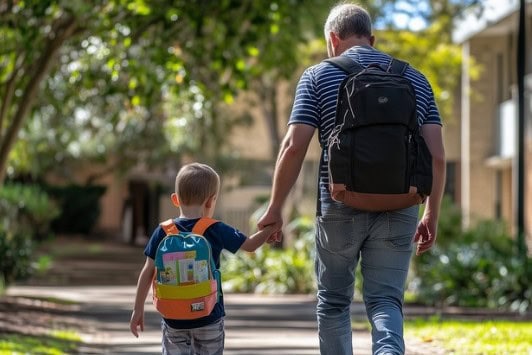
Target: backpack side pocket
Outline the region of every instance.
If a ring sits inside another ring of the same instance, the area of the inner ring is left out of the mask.
[[[412,176],[412,186],[417,187],[418,193],[425,196],[430,195],[432,188],[432,157],[424,138],[419,134],[414,134],[415,146],[415,159],[414,168]]]

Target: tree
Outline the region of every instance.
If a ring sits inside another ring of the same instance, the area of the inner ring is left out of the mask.
[[[418,32],[390,30],[378,31],[376,47],[398,58],[405,60],[425,75],[431,84],[441,116],[445,120],[453,117],[453,112],[455,93],[459,88],[461,72],[462,55],[460,46],[452,43],[440,40],[442,29],[439,22],[435,22],[428,28]],[[478,68],[472,64],[472,77],[476,78]]]
[[[324,36],[323,27],[330,9],[339,2],[331,0],[328,1],[310,1],[298,9],[298,15],[294,18],[286,18],[280,25],[280,30],[273,40],[263,43],[264,47],[260,49],[261,56],[251,73],[250,88],[256,95],[254,104],[259,106],[261,110],[261,117],[265,122],[268,129],[268,134],[270,142],[270,153],[272,160],[275,160],[280,143],[280,128],[281,116],[288,114],[279,110],[279,97],[285,93],[279,93],[279,82],[284,81],[293,81],[295,72],[299,72],[303,66],[309,65],[325,58],[326,52],[323,42]],[[359,2],[370,14],[375,19],[385,15],[383,6],[393,4],[395,0],[383,0],[377,1],[365,0]],[[288,2],[281,2],[279,6],[287,6]],[[321,39],[320,43],[315,41]]]
[[[384,11],[387,15],[382,22],[389,28],[397,28],[394,17],[401,16],[406,19],[407,29],[409,29],[413,21],[423,21],[427,27],[438,21],[441,25],[440,40],[446,42],[450,42],[453,29],[453,21],[462,15],[464,9],[476,6],[481,12],[483,0],[425,0],[421,1],[417,0],[400,0],[385,5],[386,9]],[[395,16],[390,16],[391,13]]]
[[[247,80],[263,48],[280,34],[280,27],[298,17],[298,10],[313,2],[242,2],[234,0],[212,1],[117,0],[88,2],[81,0],[32,0],[23,2],[7,1],[0,5],[0,34],[3,45],[0,49],[0,91],[2,95],[0,106],[0,182],[4,181],[8,158],[28,117],[33,115],[35,120],[41,120],[44,114],[62,124],[66,118],[76,121],[75,111],[88,113],[91,118],[96,117],[106,126],[115,128],[132,116],[144,124],[154,117],[164,116],[159,103],[170,95],[180,95],[193,88],[199,89],[205,98],[205,103],[223,100],[230,103],[235,92],[247,86]],[[209,132],[217,119],[201,121],[204,126],[203,133]],[[120,135],[121,130],[108,130],[110,135]],[[287,52],[293,48],[282,48]]]
[[[193,137],[197,143],[190,143],[190,139],[176,139],[183,144],[173,149],[185,152],[198,148],[212,156],[219,153],[227,130],[242,121],[223,116],[219,103],[231,103],[237,92],[249,88],[262,95],[260,102],[269,129],[273,158],[279,145],[279,114],[277,106],[277,83],[290,77],[299,68],[301,46],[315,38],[323,38],[322,25],[332,3],[315,0],[242,2],[237,0],[210,1],[120,0],[87,2],[82,0],[34,0],[22,1],[4,1],[0,7],[0,184],[4,179],[10,154],[12,167],[39,172],[65,161],[85,157],[106,163],[103,172],[125,169],[139,161],[160,162],[168,151],[165,138],[173,131],[172,139]],[[362,1],[376,19],[390,19],[389,12],[410,1]],[[429,19],[437,13],[454,13],[462,4],[452,0],[429,1],[430,11],[423,15]],[[21,157],[38,155],[40,159],[25,160]],[[115,157],[119,153],[123,158],[108,161],[108,157]],[[193,135],[182,131],[191,127]]]

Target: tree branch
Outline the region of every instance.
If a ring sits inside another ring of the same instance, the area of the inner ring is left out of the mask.
[[[3,123],[7,112],[12,100],[15,90],[16,85],[16,81],[18,74],[18,68],[15,68],[12,74],[5,84],[5,89],[3,93],[2,101],[0,105],[0,137],[2,136],[3,128]]]
[[[70,15],[66,15],[53,24],[55,36],[50,36],[44,50],[28,74],[30,79],[26,86],[20,99],[20,104],[18,105],[12,121],[0,146],[0,184],[2,184],[5,178],[8,155],[16,140],[17,135],[33,105],[39,85],[45,77],[49,70],[53,59],[64,42],[71,37],[76,27],[76,21],[74,17]]]

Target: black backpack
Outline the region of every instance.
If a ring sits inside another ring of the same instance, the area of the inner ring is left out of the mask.
[[[340,56],[325,60],[348,73],[339,88],[334,128],[328,140],[328,165],[330,189],[333,199],[355,208],[368,211],[383,211],[399,209],[423,203],[432,190],[432,157],[424,140],[420,133],[420,127],[417,120],[415,92],[410,81],[402,76],[409,65],[393,58],[388,68],[384,69],[380,65],[374,64],[364,67],[348,57]]]

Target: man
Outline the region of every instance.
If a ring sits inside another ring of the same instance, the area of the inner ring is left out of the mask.
[[[299,174],[309,144],[316,128],[324,154],[319,171],[319,181],[318,192],[321,206],[317,212],[316,241],[316,273],[318,285],[317,319],[321,354],[339,355],[352,353],[352,336],[350,316],[350,308],[354,291],[354,271],[360,259],[363,281],[363,296],[372,330],[373,354],[405,354],[402,310],[405,284],[414,242],[418,243],[415,253],[420,254],[430,249],[436,239],[438,219],[445,178],[445,157],[442,139],[441,121],[430,84],[423,75],[409,66],[403,75],[412,82],[416,95],[417,118],[433,159],[433,187],[422,218],[418,223],[418,206],[387,212],[367,212],[354,209],[332,200],[328,189],[327,158],[327,140],[333,128],[338,87],[347,74],[331,64],[323,62],[306,69],[299,82],[286,136],[282,142],[274,173],[271,199],[267,210],[259,221],[259,228],[273,223],[280,229],[283,222],[281,214],[283,205]],[[373,48],[374,40],[370,16],[363,8],[349,3],[333,7],[324,26],[328,57],[344,55],[365,66],[374,63],[389,66],[392,57]]]

